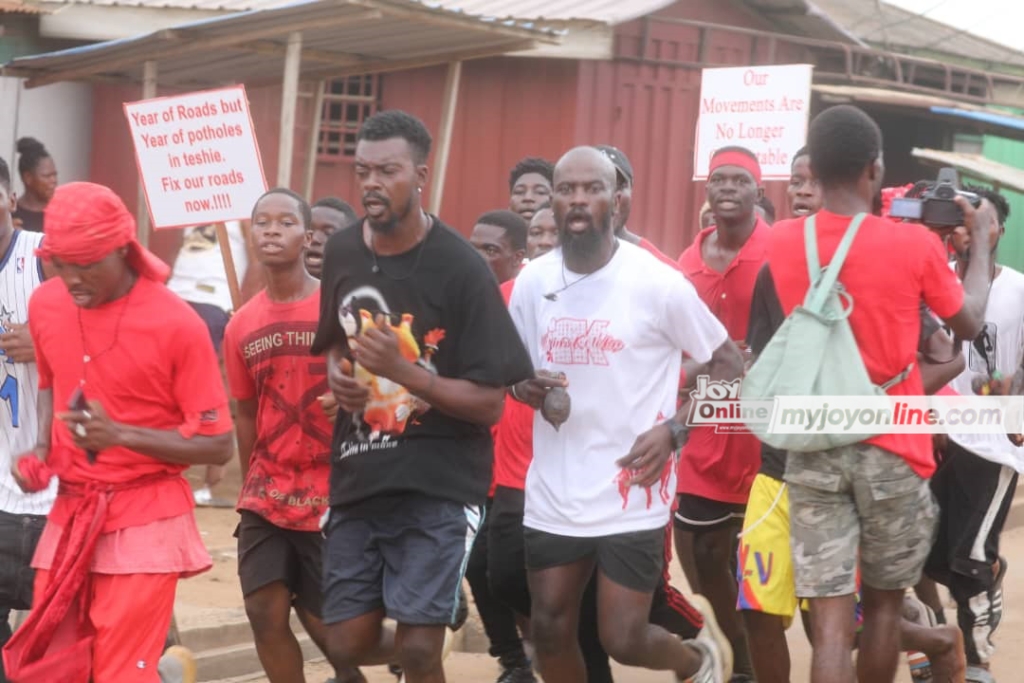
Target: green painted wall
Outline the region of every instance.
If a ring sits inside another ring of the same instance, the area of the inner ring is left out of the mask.
[[[1005,234],[1000,243],[998,261],[1024,273],[1024,194],[1003,189],[1002,194],[1006,197],[1010,205],[1010,215],[1007,222]],[[983,153],[986,158],[1020,169],[1024,169],[1024,143],[994,136],[985,136],[983,148]]]

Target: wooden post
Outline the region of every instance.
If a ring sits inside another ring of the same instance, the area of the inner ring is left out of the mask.
[[[150,218],[143,181],[140,173],[138,181],[137,218],[137,239],[144,246],[148,246],[151,229]],[[143,91],[142,96],[143,100],[155,98],[157,90],[157,63],[153,61],[145,61],[143,67]]]
[[[289,34],[287,42],[282,88],[277,186],[286,188],[290,186],[293,155],[297,100],[301,61],[302,33],[297,31]]]
[[[306,162],[304,182],[304,196],[308,202],[312,202],[318,152],[326,81],[322,80],[317,82],[313,106],[313,119],[310,131],[310,137]]]
[[[459,86],[461,77],[462,61],[449,62],[444,91],[441,123],[429,203],[430,211],[436,215],[440,212],[449,157],[454,120],[457,108]]]
[[[220,222],[215,226],[218,243],[221,253],[227,279],[232,305],[233,311],[237,311],[242,305],[242,300],[240,286],[232,254],[230,239],[228,233],[226,223]]]

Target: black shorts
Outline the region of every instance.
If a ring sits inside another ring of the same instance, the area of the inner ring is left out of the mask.
[[[746,505],[718,501],[690,494],[679,494],[677,509],[673,517],[674,525],[677,530],[695,533],[716,530],[729,525],[741,526],[745,515]]]
[[[293,594],[293,604],[318,617],[321,613],[322,601],[321,581],[322,573],[322,537],[319,532],[310,532],[285,529],[275,525],[253,512],[241,510],[241,520],[235,532],[238,543],[238,569],[243,595],[247,597],[274,582],[283,582]]]
[[[35,572],[31,567],[31,562],[46,521],[46,517],[37,515],[17,515],[0,511],[0,610],[29,610],[32,605]]]
[[[661,528],[596,537],[571,537],[525,528],[524,533],[527,570],[536,571],[573,563],[595,557],[598,570],[615,583],[638,592],[653,593],[661,581],[665,555],[664,549],[665,529]]]
[[[448,625],[455,621],[462,581],[475,538],[483,519],[483,507],[413,493],[378,496],[349,505],[332,507],[326,529],[327,536],[324,569],[324,622],[328,624],[343,622],[382,608],[387,616],[404,625]]]
[[[974,584],[967,592],[973,595],[990,587],[994,578],[991,570],[998,557],[999,539],[1007,518],[1017,484],[1018,475],[1013,469],[981,458],[950,440],[946,450],[945,458],[930,483],[939,508],[939,520],[936,538],[925,566],[925,572],[930,578],[952,589],[955,584]]]

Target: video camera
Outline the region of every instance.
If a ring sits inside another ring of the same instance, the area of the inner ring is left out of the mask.
[[[901,197],[893,199],[889,216],[894,219],[905,219],[921,223],[934,230],[952,229],[964,224],[963,212],[953,200],[959,195],[968,200],[974,208],[979,208],[981,201],[980,196],[974,193],[961,190],[957,170],[951,167],[940,168],[936,181],[923,181],[914,187],[925,187],[918,198]]]

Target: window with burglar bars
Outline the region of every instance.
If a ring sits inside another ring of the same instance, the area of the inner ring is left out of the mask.
[[[377,112],[379,97],[379,74],[353,76],[327,81],[325,85],[318,151],[318,156],[325,160],[351,159],[354,155],[358,130],[364,121]]]

